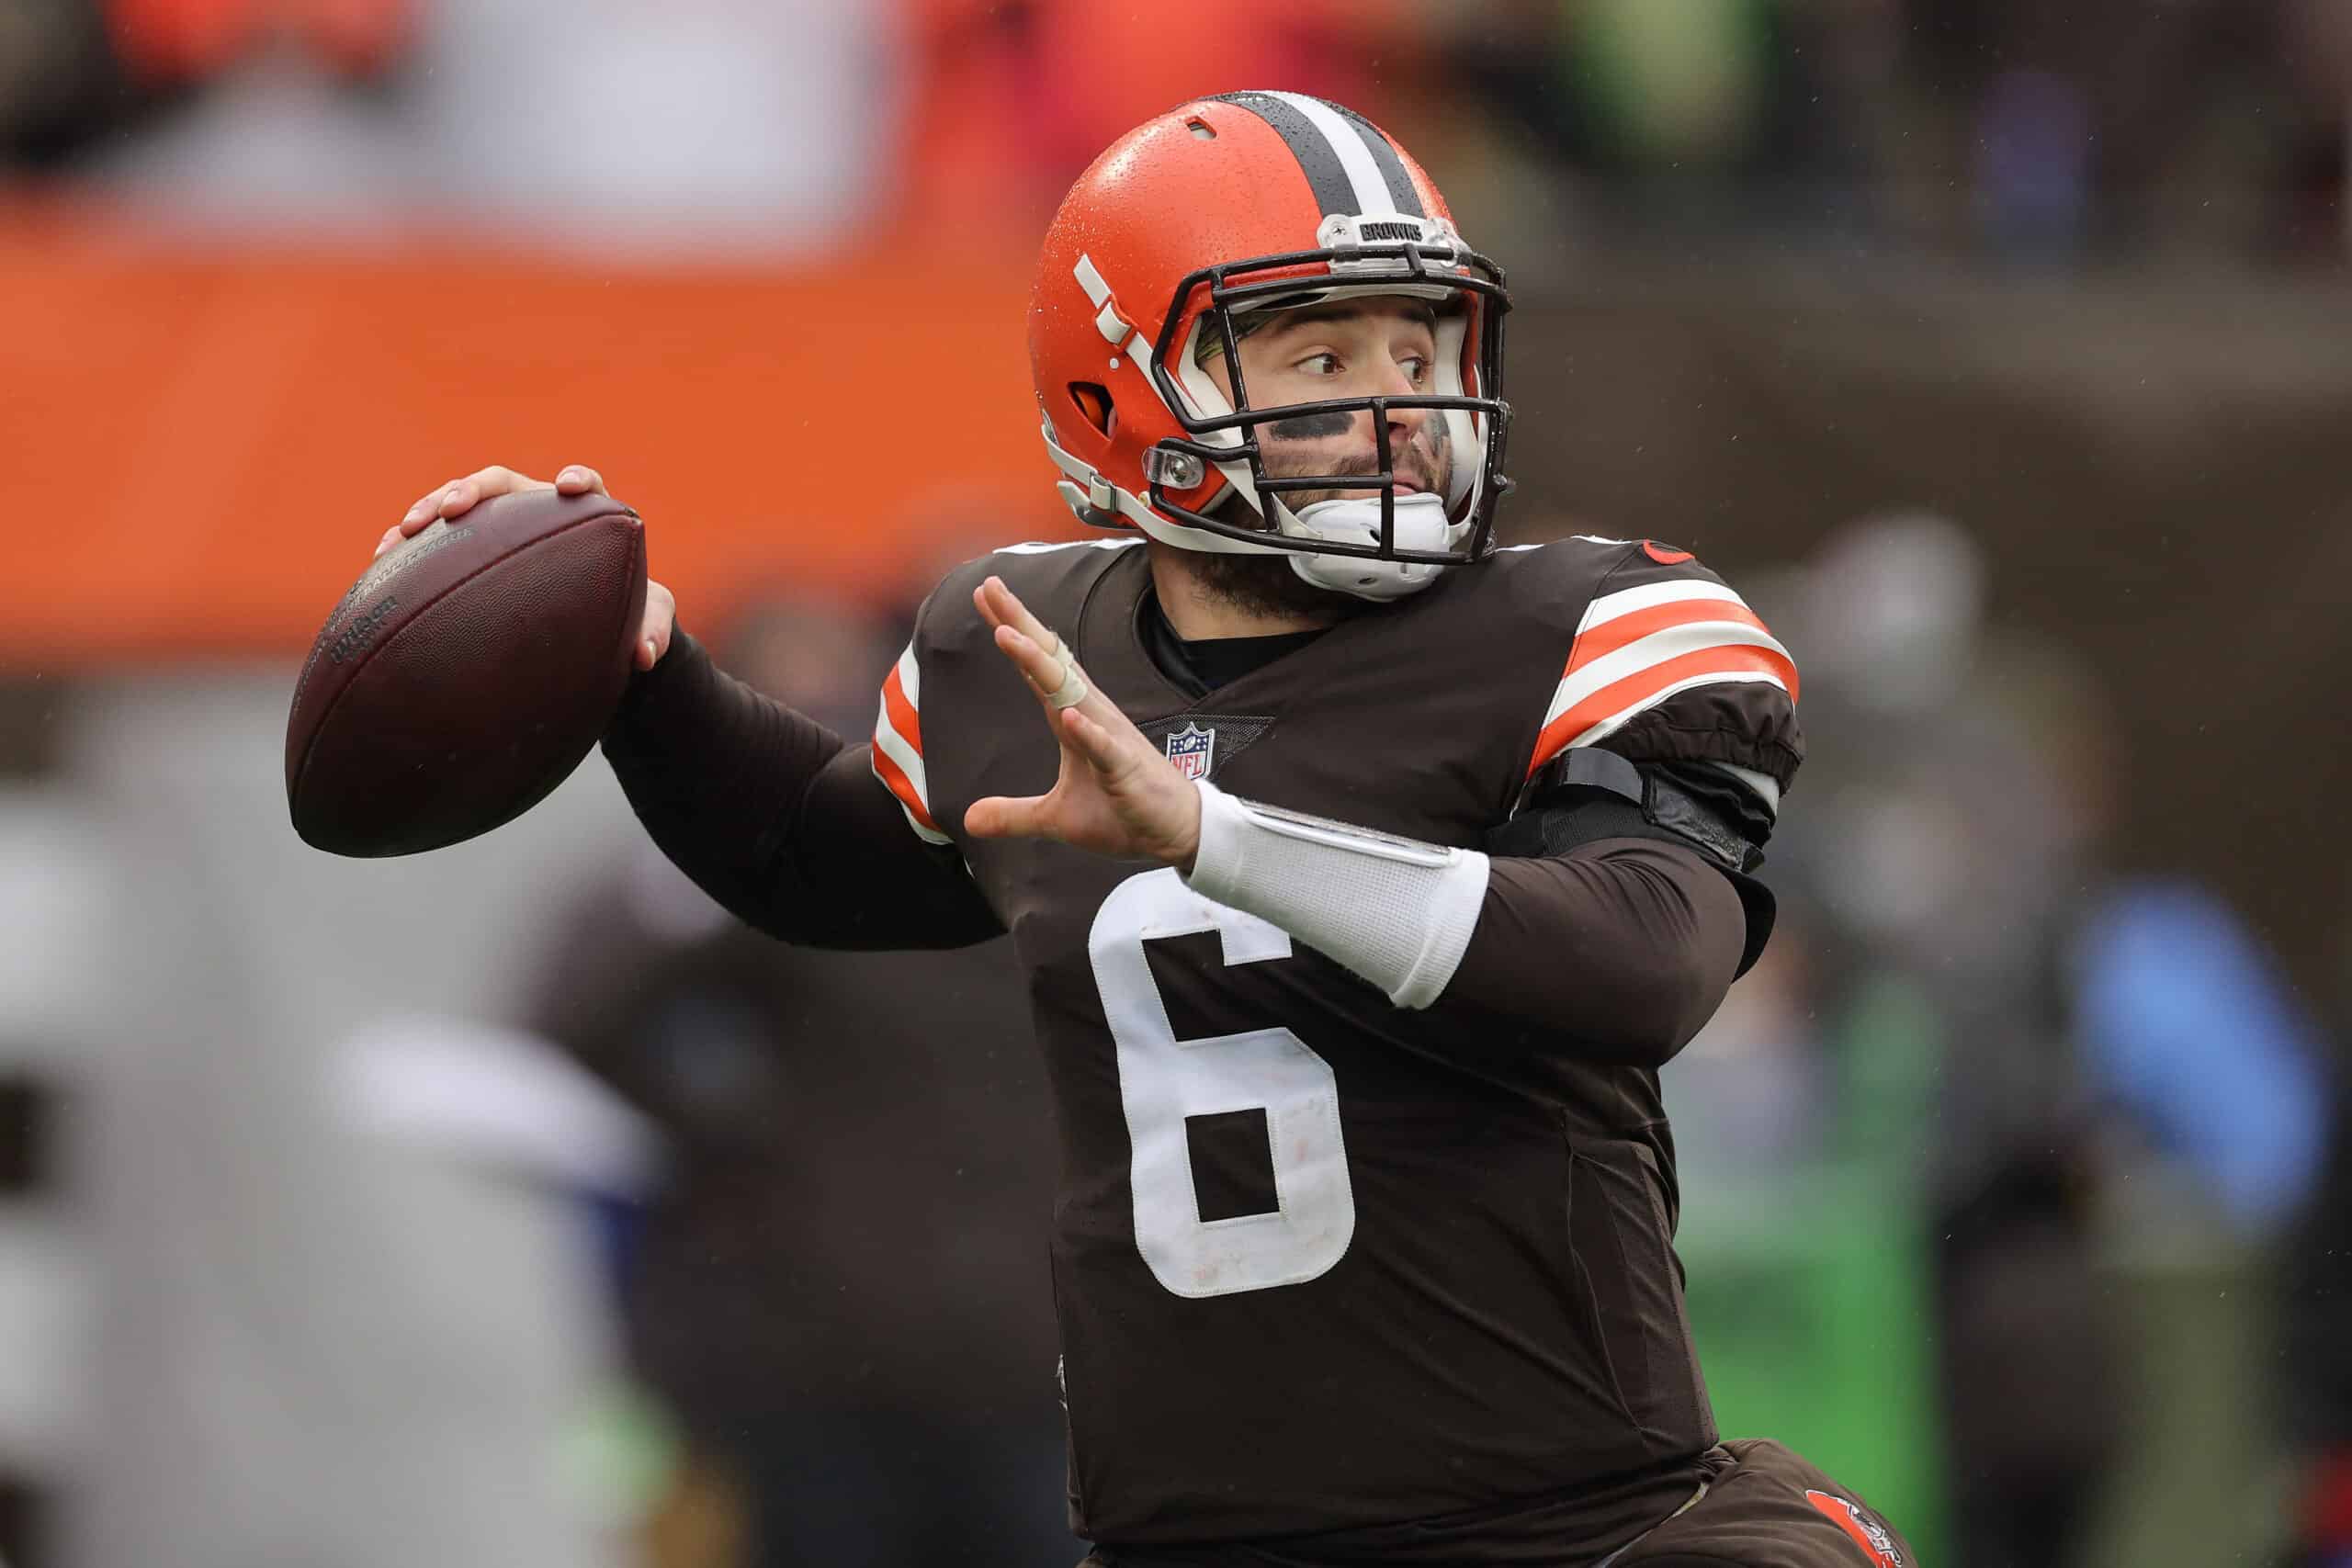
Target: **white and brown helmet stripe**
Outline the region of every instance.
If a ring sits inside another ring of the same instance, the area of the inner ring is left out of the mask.
[[[1429,216],[1402,159],[1384,133],[1352,109],[1300,94],[1272,91],[1247,91],[1220,96],[1214,100],[1234,104],[1258,116],[1280,135],[1298,160],[1324,215],[1398,214],[1422,219]]]

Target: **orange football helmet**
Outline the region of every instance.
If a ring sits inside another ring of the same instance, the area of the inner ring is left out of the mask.
[[[1130,131],[1098,158],[1067,195],[1045,239],[1029,318],[1034,381],[1061,493],[1080,519],[1196,550],[1287,553],[1306,581],[1376,600],[1411,592],[1491,552],[1497,505],[1511,487],[1501,468],[1510,410],[1501,398],[1502,321],[1510,303],[1501,269],[1464,244],[1442,196],[1414,159],[1360,114],[1319,99],[1282,92],[1241,92],[1191,101]],[[1413,295],[1434,302],[1439,340],[1430,392],[1253,407],[1241,372],[1236,316],[1355,296]],[[1387,441],[1378,439],[1380,471],[1360,476],[1269,474],[1257,426],[1309,414],[1369,412],[1377,433],[1398,406],[1438,410],[1453,443],[1453,472],[1443,497],[1399,492]],[[1363,493],[1361,500],[1314,504],[1294,513],[1283,494],[1333,487]],[[1233,400],[1200,365],[1204,334],[1227,355]]]

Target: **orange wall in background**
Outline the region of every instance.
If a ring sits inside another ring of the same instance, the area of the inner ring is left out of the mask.
[[[11,592],[0,623],[0,662],[19,671],[197,653],[299,653],[407,502],[439,481],[493,460],[546,477],[564,461],[589,461],[647,518],[652,572],[677,590],[685,623],[697,626],[764,587],[890,598],[920,592],[943,566],[1007,539],[1071,535],[1037,434],[1023,340],[1027,276],[1000,265],[960,277],[889,262],[802,271],[631,269],[449,248],[364,255],[194,250],[78,220],[19,214],[0,219],[0,560]]]

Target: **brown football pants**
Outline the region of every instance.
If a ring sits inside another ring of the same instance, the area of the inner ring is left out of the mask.
[[[1702,1495],[1637,1540],[1618,1549],[1590,1568],[1919,1568],[1916,1552],[1886,1521],[1799,1454],[1776,1441],[1760,1439],[1725,1442],[1704,1461],[1713,1470]],[[1099,1550],[1078,1568],[1115,1568],[1125,1557]],[[1205,1563],[1216,1561],[1213,1548],[1187,1551],[1181,1561]],[[1304,1562],[1306,1556],[1283,1553],[1278,1561]],[[1249,1561],[1268,1562],[1268,1554],[1250,1552]],[[1368,1560],[1355,1553],[1344,1561],[1354,1565]]]
[[[1917,1554],[1890,1524],[1816,1467],[1785,1446],[1767,1438],[1724,1443],[1735,1462],[1713,1478],[1704,1496],[1607,1561],[1610,1568],[1919,1568]]]

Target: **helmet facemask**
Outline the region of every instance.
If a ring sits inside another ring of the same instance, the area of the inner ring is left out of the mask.
[[[1227,264],[1192,274],[1180,284],[1148,367],[1155,384],[1186,435],[1162,439],[1145,454],[1150,510],[1189,525],[1162,536],[1192,549],[1288,554],[1300,576],[1316,585],[1371,599],[1389,599],[1427,586],[1445,568],[1475,562],[1492,551],[1496,505],[1511,486],[1500,468],[1510,411],[1500,396],[1501,317],[1510,305],[1498,267],[1466,249],[1441,220],[1332,216],[1324,224],[1321,249]],[[1399,295],[1430,300],[1437,308],[1432,390],[1251,407],[1239,352],[1247,317],[1349,298]],[[1369,414],[1378,468],[1371,473],[1277,474],[1269,471],[1260,427],[1318,416],[1353,417]],[[1453,469],[1443,496],[1398,491],[1387,412],[1402,407],[1437,410],[1452,446]],[[1224,354],[1233,391],[1231,400],[1201,363],[1204,340]],[[1197,491],[1211,466],[1225,482],[1196,508],[1182,505],[1172,492]],[[1294,510],[1283,498],[1296,492],[1332,490],[1343,496]],[[1233,515],[1238,505],[1256,513],[1256,523]]]

